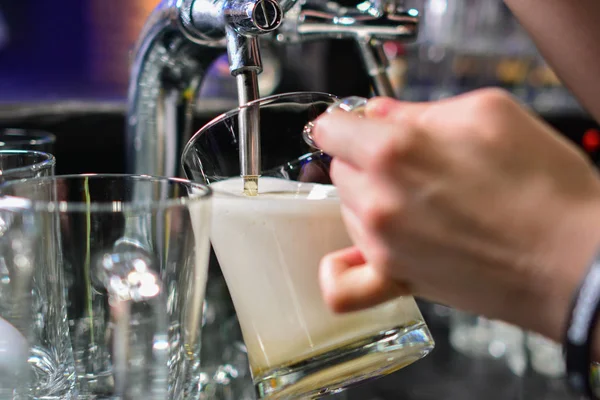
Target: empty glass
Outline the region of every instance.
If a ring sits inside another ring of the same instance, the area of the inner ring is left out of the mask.
[[[353,384],[393,372],[423,357],[433,349],[433,340],[412,297],[402,297],[365,311],[337,316],[327,308],[321,296],[318,281],[318,267],[321,257],[328,252],[350,246],[351,242],[341,218],[339,199],[329,177],[330,157],[309,145],[303,134],[304,127],[336,102],[336,96],[320,93],[290,93],[261,99],[219,117],[204,127],[190,140],[183,153],[183,168],[190,179],[211,185],[214,191],[211,241],[234,303],[248,355],[253,380],[260,398],[312,398],[339,391]],[[238,126],[249,113],[260,118],[262,174],[258,181],[258,196],[243,196],[243,183],[240,174]]]
[[[0,129],[0,149],[4,150],[8,149],[23,150],[33,150],[52,154],[54,151],[54,145],[56,141],[56,135],[44,131],[31,129],[8,128]]]
[[[51,269],[41,261],[46,247],[44,242],[37,240],[38,230],[34,222],[25,212],[23,199],[1,198],[0,203],[9,208],[1,210],[0,221],[0,232],[3,236],[0,271],[0,308],[4,309],[0,316],[6,313],[13,315],[10,319],[0,320],[0,337],[4,337],[10,345],[1,358],[7,361],[14,374],[7,375],[7,381],[0,383],[0,387],[10,384],[16,385],[13,394],[20,396],[26,394],[34,398],[57,399],[68,399],[73,392],[74,380],[71,352],[68,342],[60,339],[66,324],[60,328],[64,319],[59,310],[52,309],[51,304],[60,303],[61,283]],[[12,180],[49,176],[54,174],[55,158],[50,154],[27,150],[0,150],[0,184]],[[26,350],[29,368],[23,370],[19,365],[21,352]],[[25,275],[25,270],[16,268],[16,263],[31,264],[31,269]],[[63,362],[61,366],[56,358],[45,357],[49,354],[57,354]],[[12,323],[15,313],[19,313],[19,326]],[[28,341],[19,343],[17,332]],[[21,209],[22,214],[15,213],[15,209]],[[34,249],[26,249],[34,242]]]
[[[54,175],[55,159],[51,154],[41,152],[24,150],[0,150],[0,184],[5,181],[9,180],[31,178]]]
[[[63,340],[70,340],[73,350],[74,367],[79,398],[186,399],[198,398],[200,334],[209,249],[210,190],[206,186],[194,184],[185,180],[124,175],[73,175],[10,182],[3,187],[4,193],[32,200],[36,221],[42,230],[47,249],[39,263],[49,270],[42,276],[62,282],[64,295],[49,305],[56,310],[62,310],[68,329],[57,326]],[[60,354],[40,355],[40,361],[51,367],[69,364],[69,358]],[[47,319],[49,310],[42,303],[33,318]],[[146,193],[146,198],[133,200],[134,193]]]
[[[38,232],[28,202],[21,199],[5,198],[0,198],[0,399],[11,399],[21,396],[25,396],[30,385],[31,374],[27,366],[31,345],[39,345],[43,337],[36,335],[31,316],[33,276],[39,242]]]

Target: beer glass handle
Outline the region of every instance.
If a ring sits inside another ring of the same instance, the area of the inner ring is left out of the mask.
[[[114,385],[114,394],[125,400],[142,399],[150,399],[163,400],[168,397],[168,327],[165,295],[160,278],[156,272],[154,259],[142,251],[131,251],[104,255],[99,268],[104,286],[107,291],[113,328],[111,357],[113,367]]]
[[[357,113],[360,117],[364,116],[364,109],[369,99],[356,96],[352,96],[350,97],[342,98],[328,107],[325,112],[328,113],[339,110],[343,111]],[[303,137],[306,143],[315,148],[319,148],[313,140],[313,135],[314,122],[311,121],[304,126],[303,133]]]

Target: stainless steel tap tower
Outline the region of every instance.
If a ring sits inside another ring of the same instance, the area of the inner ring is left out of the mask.
[[[258,75],[262,70],[259,43],[260,36],[282,44],[311,40],[352,38],[356,40],[377,95],[394,95],[386,73],[387,61],[382,50],[382,42],[388,40],[412,40],[417,36],[419,13],[414,9],[406,9],[400,1],[366,1],[354,7],[344,7],[334,1],[316,0],[163,0],[154,11],[145,26],[135,51],[129,88],[126,142],[127,172],[165,176],[178,176],[180,172],[180,152],[196,127],[191,126],[193,106],[199,87],[208,67],[227,49],[231,73],[236,76],[239,102],[243,104],[259,98]],[[240,156],[242,175],[251,178],[260,175],[260,134],[258,114],[250,111],[240,114]]]

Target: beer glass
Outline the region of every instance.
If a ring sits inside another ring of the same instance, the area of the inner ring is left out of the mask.
[[[63,282],[63,298],[54,298],[53,309],[63,310],[69,329],[60,337],[70,341],[73,350],[74,374],[79,398],[100,399],[199,399],[198,370],[200,350],[200,333],[209,249],[210,188],[184,180],[132,175],[92,175],[50,177],[9,182],[3,186],[3,194],[32,200],[37,224],[43,232],[46,250],[40,263],[52,272],[43,271],[40,276]],[[49,353],[46,359],[67,364],[68,360]],[[132,198],[144,192],[145,198]],[[41,318],[41,312],[33,316]]]
[[[342,221],[339,200],[329,178],[330,157],[314,147],[303,132],[315,118],[335,104],[345,109],[348,104],[329,94],[308,92],[278,95],[260,99],[220,116],[201,129],[188,143],[183,153],[183,167],[188,179],[210,185],[214,192],[211,237],[211,242],[229,289],[241,328],[257,393],[262,398],[313,398],[340,391],[353,384],[394,372],[428,354],[435,345],[413,297],[401,297],[370,309],[338,316],[327,308],[320,294],[318,279],[319,261],[326,253],[353,245]],[[260,128],[261,168],[257,196],[244,196],[240,168],[238,127],[251,115],[258,118]]]

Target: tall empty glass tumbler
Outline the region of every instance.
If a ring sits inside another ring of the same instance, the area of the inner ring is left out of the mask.
[[[30,356],[30,349],[34,346],[39,346],[44,338],[39,329],[35,329],[31,311],[33,286],[33,273],[36,263],[39,235],[29,204],[26,200],[4,197],[0,201],[0,399],[25,398],[28,394],[33,377],[27,363]]]
[[[15,374],[4,375],[0,366],[0,374],[8,378],[8,385],[16,385],[13,396],[21,396],[25,393],[32,398],[57,399],[67,399],[74,395],[74,376],[70,345],[62,335],[65,330],[59,327],[65,321],[59,310],[54,309],[51,305],[59,303],[62,291],[62,283],[47,265],[42,262],[45,245],[37,236],[40,232],[35,221],[28,218],[21,199],[2,198],[0,202],[3,208],[0,218],[0,232],[3,236],[0,270],[0,308],[4,308],[4,312],[0,312],[0,317],[5,313],[20,312],[18,331],[28,341],[19,343],[12,324],[9,319],[0,320],[0,336],[6,341],[7,347],[3,357]],[[54,173],[55,159],[51,154],[27,150],[0,150],[0,184],[13,180],[50,176]],[[28,368],[23,371],[15,357],[27,350]],[[25,270],[17,268],[17,262],[32,265],[32,269],[26,271],[31,275],[25,276]],[[35,248],[30,252],[26,248],[33,243]],[[4,398],[13,398],[6,394],[0,390]],[[16,207],[21,209],[21,214],[15,214]],[[52,353],[60,358],[51,357]]]
[[[32,200],[35,213],[49,247],[44,261],[65,283],[65,302],[54,306],[66,309],[68,333],[73,349],[78,395],[83,398],[106,399],[198,399],[200,335],[209,250],[210,189],[184,180],[132,175],[72,175],[17,181],[4,185],[4,193]],[[147,195],[143,200],[133,195],[141,191]]]

